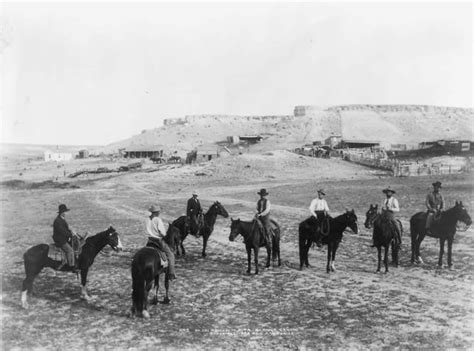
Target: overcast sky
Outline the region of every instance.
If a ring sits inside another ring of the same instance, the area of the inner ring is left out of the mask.
[[[348,3],[344,4],[298,3],[206,3],[177,4],[157,3],[41,3],[3,4],[0,43],[2,54],[2,140],[7,142],[51,144],[107,144],[161,125],[163,119],[191,114],[230,114],[277,115],[292,114],[295,105],[382,104],[418,104],[472,107],[472,5],[468,3]]]

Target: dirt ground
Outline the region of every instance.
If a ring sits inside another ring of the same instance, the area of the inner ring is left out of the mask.
[[[347,349],[386,348],[419,349],[471,348],[474,344],[472,283],[473,277],[474,238],[472,230],[456,234],[453,250],[454,268],[437,268],[438,242],[428,237],[422,244],[423,265],[411,265],[408,220],[415,212],[423,210],[423,201],[435,177],[392,178],[380,172],[336,160],[309,159],[277,152],[265,155],[244,155],[203,164],[151,172],[153,165],[146,171],[73,179],[59,177],[58,182],[69,182],[75,187],[15,187],[14,182],[2,187],[0,202],[2,218],[1,255],[2,279],[1,308],[3,349],[26,348],[66,349],[187,348]],[[273,208],[272,214],[282,227],[281,266],[263,270],[266,252],[260,251],[261,272],[258,276],[246,274],[246,252],[241,237],[235,242],[229,242],[230,219],[218,218],[207,249],[208,257],[201,258],[202,239],[186,238],[187,257],[177,259],[177,280],[171,287],[171,304],[150,306],[150,320],[130,317],[131,295],[131,256],[147,242],[142,227],[149,204],[160,203],[164,220],[170,221],[185,213],[186,199],[197,189],[204,209],[218,199],[233,218],[248,220],[253,216],[259,188],[267,188]],[[43,271],[35,281],[35,295],[30,298],[30,309],[24,311],[20,305],[20,289],[24,274],[22,255],[29,247],[42,242],[51,242],[52,224],[59,203],[65,203],[72,209],[68,214],[68,222],[76,231],[97,233],[112,224],[121,235],[124,251],[117,253],[108,248],[98,255],[90,271],[88,287],[94,299],[88,303],[80,299],[80,283],[73,274]],[[309,258],[312,268],[298,271],[297,225],[308,216],[308,205],[320,186],[326,190],[328,202],[333,216],[353,207],[358,217],[359,233],[346,232],[336,257],[336,273],[326,274],[326,249],[311,249]],[[400,214],[405,229],[400,268],[390,267],[389,274],[376,274],[376,250],[370,247],[371,233],[364,228],[365,213],[371,203],[381,203],[383,196],[381,190],[389,185],[396,189],[402,210]],[[460,199],[471,212],[474,205],[472,176],[468,174],[437,178],[442,181],[448,208]],[[25,180],[31,183],[47,180],[47,172],[39,162],[29,163]],[[16,169],[4,168],[4,179],[15,179]]]

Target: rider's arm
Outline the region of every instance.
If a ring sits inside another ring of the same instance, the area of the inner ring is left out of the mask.
[[[327,203],[325,199],[324,201],[324,212],[325,210],[326,214],[329,214],[329,208]]]
[[[431,194],[428,194],[426,197],[425,204],[428,210],[428,211],[432,211],[434,210],[431,206],[430,200]]]
[[[444,207],[444,199],[442,195],[440,194],[441,201],[440,202],[439,210],[442,210]]]
[[[267,200],[266,203],[266,209],[259,214],[260,216],[264,216],[268,214],[270,211],[271,205],[269,200]]]
[[[392,203],[391,209],[389,209],[393,212],[399,212],[400,210],[398,200],[395,198],[393,198]]]
[[[166,235],[166,231],[163,221],[162,222],[161,218],[157,218],[157,228],[160,234],[164,237]]]

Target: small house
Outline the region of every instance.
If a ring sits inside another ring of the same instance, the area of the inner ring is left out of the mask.
[[[73,159],[73,157],[72,153],[65,152],[61,152],[57,151],[55,152],[48,150],[44,152],[44,159],[46,162],[51,161],[61,162],[65,161],[69,161]]]

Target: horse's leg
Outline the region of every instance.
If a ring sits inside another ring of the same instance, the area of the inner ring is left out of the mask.
[[[452,252],[453,236],[451,236],[447,238],[448,244],[448,267],[451,268],[452,266]]]
[[[378,260],[377,271],[375,272],[380,272],[381,268],[381,246],[377,246],[378,256]]]
[[[303,268],[303,264],[305,263],[305,253],[306,247],[305,242],[302,237],[302,235],[300,232],[299,237],[299,248],[300,266],[300,270],[304,269]]]
[[[258,257],[259,248],[260,247],[256,246],[254,248],[254,259],[256,268],[255,271],[256,276],[259,272],[259,268]]]
[[[87,282],[87,278],[88,270],[90,268],[82,268],[80,272],[81,276],[81,298],[87,300],[85,301],[89,301],[91,298],[92,297],[88,295],[86,286]]]
[[[331,263],[330,267],[333,272],[335,271],[335,260],[336,252],[338,248],[340,242],[334,242],[332,248],[332,252]]]
[[[445,240],[444,238],[440,238],[439,240],[440,246],[439,256],[438,263],[438,267],[442,268],[442,260],[444,252],[444,248]]]
[[[330,269],[331,253],[333,243],[330,241],[327,246],[327,265],[326,269],[327,273],[330,273]]]
[[[416,249],[416,233],[415,233],[413,228],[411,228],[411,263],[413,264],[415,263]]]
[[[269,243],[267,243],[266,247],[267,253],[267,257],[266,268],[269,268],[270,267],[271,253],[271,247]]]
[[[387,244],[384,248],[384,259],[385,273],[387,273],[389,272],[388,265],[388,253],[390,245],[391,244]]]
[[[145,282],[146,285],[145,286],[143,305],[142,316],[145,318],[149,318],[150,316],[147,310],[148,300],[148,295],[150,290],[151,290],[153,283],[153,279],[150,280]]]
[[[306,267],[311,267],[309,263],[309,250],[311,246],[312,243],[311,240],[307,240],[306,242],[305,251],[305,263]]]
[[[159,274],[157,274],[154,279],[154,296],[151,303],[154,305],[156,305],[158,303],[158,299],[159,283]]]
[[[165,274],[165,296],[163,302],[164,304],[168,304],[170,303],[169,292],[169,284],[170,286],[169,274]]]
[[[396,243],[392,241],[391,247],[392,261],[393,265],[396,267],[400,266],[399,265],[399,256],[398,258],[399,247]]]
[[[203,244],[202,257],[205,258],[206,256],[206,251],[207,243],[209,238],[209,234],[205,233],[203,236]]]
[[[421,257],[420,250],[421,244],[425,236],[426,235],[422,233],[418,233],[418,237],[416,241],[416,262],[422,264],[424,263]]]
[[[246,245],[247,255],[248,261],[248,265],[247,274],[250,274],[251,270],[251,247],[250,247]]]

